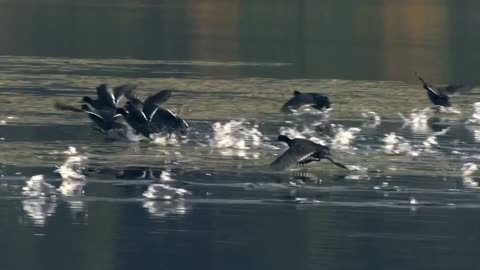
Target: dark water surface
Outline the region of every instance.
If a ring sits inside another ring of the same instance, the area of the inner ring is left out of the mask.
[[[416,119],[411,110],[426,108],[431,105],[412,72],[417,71],[435,83],[478,82],[479,49],[479,1],[353,1],[302,0],[296,1],[205,0],[153,1],[0,0],[0,229],[0,269],[394,269],[476,269],[480,218],[480,194],[475,176],[462,177],[462,165],[479,160],[480,127],[465,123],[472,115],[474,102],[480,101],[479,89],[450,99],[458,113],[421,113]],[[93,130],[86,115],[55,110],[55,101],[79,105],[82,95],[94,95],[95,86],[104,82],[112,85],[135,83],[142,98],[163,88],[175,90],[165,106],[186,119],[192,127],[189,136],[179,143],[132,142],[124,139],[111,140]],[[280,132],[322,139],[329,143],[336,158],[351,167],[348,172],[323,161],[307,168],[283,172],[272,171],[268,166],[286,147],[275,141]],[[71,145],[87,159],[81,172],[88,177],[82,192],[73,194],[59,192],[54,196],[27,195],[22,191],[30,177],[41,173],[55,189],[66,184],[55,171],[68,157],[64,152]],[[325,115],[311,112],[287,115],[278,110],[294,90],[325,93],[332,99],[334,109]],[[150,200],[141,195],[152,182],[170,176],[172,186],[186,189],[191,193],[181,200]],[[391,153],[383,139],[391,132],[405,139],[396,154]],[[338,128],[329,138],[315,131],[315,125],[326,118]],[[382,117],[378,124],[361,116],[370,110]],[[226,133],[229,125],[238,125],[240,134],[233,137]],[[398,112],[413,120],[405,125]],[[354,132],[351,143],[342,142]]]

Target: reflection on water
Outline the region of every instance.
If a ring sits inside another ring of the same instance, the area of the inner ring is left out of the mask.
[[[54,199],[42,197],[36,198],[29,198],[22,200],[23,209],[25,212],[31,219],[33,223],[38,226],[45,226],[47,217],[52,216],[55,212],[57,204]]]
[[[478,1],[339,1],[309,0],[268,2],[247,0],[167,1],[130,1],[0,0],[0,100],[0,228],[2,269],[183,269],[456,269],[475,269],[479,218],[478,185],[478,89],[450,98],[455,110],[430,109],[431,104],[413,72],[419,72],[436,84],[476,81],[480,35],[464,29],[478,29]],[[164,105],[187,120],[192,130],[181,140],[132,141],[107,137],[92,130],[87,115],[55,110],[55,101],[79,106],[83,95],[90,95],[101,82],[113,85],[136,83],[135,95],[145,97],[164,89],[172,89],[174,97]],[[268,166],[287,147],[276,139],[279,133],[330,145],[333,156],[347,165],[348,171],[324,161],[284,172],[272,171]],[[281,107],[295,91],[328,95],[333,109],[322,112],[307,109],[292,113],[280,113]]]
[[[172,69],[162,67],[160,62],[156,74],[183,76],[197,73],[208,76],[218,76],[236,74],[251,76],[318,78],[413,80],[412,71],[418,71],[435,81],[476,79],[475,66],[479,59],[475,51],[480,37],[476,34],[462,29],[472,29],[479,25],[474,10],[480,6],[476,1],[468,0],[457,3],[449,1],[372,1],[366,4],[351,0],[337,3],[327,1],[305,0],[295,2],[281,1],[275,5],[254,1],[225,1],[219,0],[170,2],[161,4],[150,1],[104,1],[100,4],[92,0],[76,3],[60,0],[49,0],[47,4],[35,1],[24,1],[20,3],[2,1],[0,15],[0,33],[1,53],[5,55],[33,55],[75,58],[116,58],[186,60],[212,60],[220,62],[271,62],[292,64],[279,69],[272,69],[261,66],[233,66],[229,68],[203,68],[200,64],[190,68],[179,66]],[[137,74],[147,74],[141,70],[136,70]]]
[[[192,211],[185,206],[185,200],[165,201],[147,200],[144,201],[142,206],[147,210],[149,214],[156,218],[163,218],[169,215],[185,215],[186,213]]]

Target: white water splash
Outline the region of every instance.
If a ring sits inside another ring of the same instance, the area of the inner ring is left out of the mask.
[[[329,116],[329,112],[333,110],[333,106],[332,106],[329,108],[323,108],[320,110],[313,108],[309,105],[303,105],[296,110],[292,109],[289,111],[295,115],[309,114],[320,115],[321,115],[326,118],[330,117]]]
[[[441,113],[452,114],[460,114],[463,113],[459,110],[453,107],[448,107],[440,106],[436,106],[438,107],[434,107],[437,111]]]
[[[70,155],[74,155],[78,154],[77,149],[75,147],[71,146],[70,147],[69,145],[68,150],[64,151],[63,154]]]
[[[381,123],[381,117],[376,113],[372,111],[365,111],[367,112],[362,112],[361,115],[367,122],[362,126],[370,128],[374,128],[380,125]]]
[[[317,125],[325,125],[324,121],[312,124],[312,128],[308,126],[304,126],[300,132],[299,126],[291,127],[280,127],[279,134],[287,136],[292,139],[297,138],[307,139],[316,143],[323,145],[331,145],[332,148],[337,149],[343,150],[352,149],[351,145],[356,138],[361,129],[352,127],[346,129],[341,125],[335,125],[333,124],[329,126],[331,129],[329,133],[333,134],[333,138],[329,136],[324,133],[319,134],[316,130]]]
[[[470,123],[465,126],[466,128],[467,129],[473,133],[473,136],[476,143],[480,142],[480,123],[479,125],[471,123]]]
[[[86,182],[82,181],[63,180],[58,190],[62,195],[67,196],[79,196],[84,195],[84,187],[86,184]]]
[[[296,138],[300,138],[307,139],[319,144],[326,145],[327,145],[327,141],[321,138],[314,136],[316,133],[314,130],[307,127],[304,127],[303,131],[299,131],[295,128],[285,127],[280,127],[279,133],[288,137],[292,139]]]
[[[151,200],[166,200],[183,199],[186,194],[190,195],[191,193],[185,189],[180,188],[176,188],[169,185],[168,184],[154,183],[149,186],[147,190],[143,194],[144,197]]]
[[[152,141],[153,144],[162,145],[169,145],[178,146],[180,145],[180,141],[178,140],[177,136],[173,134],[169,135],[165,134],[151,134],[150,137]]]
[[[357,165],[346,165],[346,166],[350,172],[349,174],[345,176],[345,179],[350,180],[370,180],[370,176],[368,174],[368,167]]]
[[[425,141],[424,140],[423,144],[426,150],[428,150],[432,149],[433,146],[437,146],[438,144],[436,136],[431,136],[427,137]]]
[[[58,190],[62,195],[67,196],[79,196],[84,194],[84,187],[86,184],[86,176],[82,174],[83,164],[87,159],[87,157],[78,153],[74,147],[70,146],[68,150],[63,153],[70,155],[66,160],[63,165],[53,172],[59,173],[63,180]]]
[[[470,188],[478,188],[478,182],[473,179],[477,176],[478,172],[478,166],[474,163],[469,162],[464,164],[461,169],[462,171],[463,184],[466,186]]]
[[[356,138],[356,134],[360,132],[362,130],[358,128],[349,128],[345,130],[343,127],[338,127],[338,128],[332,141],[332,147],[334,148],[347,149],[351,148],[351,144],[354,140]]]
[[[160,177],[160,181],[165,182],[172,182],[176,181],[172,176],[170,171],[168,170],[163,170],[161,173]]]
[[[418,202],[413,196],[411,197],[410,198],[409,203],[412,205],[417,205],[418,203]]]
[[[188,190],[171,186],[176,180],[172,176],[170,170],[162,170],[159,181],[154,183],[150,184],[146,191],[142,195],[146,198],[152,200],[167,200],[182,199],[186,195],[192,195]]]
[[[370,176],[367,174],[360,174],[356,173],[358,174],[349,174],[346,176],[345,177],[346,180],[370,180]]]
[[[400,187],[395,185],[396,186],[389,186],[391,185],[387,182],[382,182],[380,186],[374,186],[373,189],[376,190],[387,192],[391,192],[400,191],[401,189]],[[386,195],[388,195],[388,193],[383,194]]]
[[[211,145],[218,148],[229,148],[241,150],[256,149],[260,147],[262,143],[262,139],[263,135],[259,130],[257,125],[252,125],[244,120],[232,120],[225,123],[216,122],[212,126],[214,132],[213,137],[211,140]]]
[[[384,148],[384,152],[387,154],[394,154],[411,153],[413,152],[410,143],[406,139],[401,136],[396,135],[393,131],[392,133],[387,134],[386,133],[384,138],[383,139],[384,144],[385,142]],[[412,154],[416,156],[416,153]]]
[[[280,127],[280,129],[279,131],[281,135],[284,135],[291,138],[302,138],[306,139],[306,136],[303,134],[306,133],[312,133],[304,130],[303,132],[298,131],[296,128],[282,127]]]
[[[82,164],[87,158],[86,156],[78,155],[76,156],[72,156],[68,157],[64,164],[54,171],[55,172],[59,173],[63,180],[80,181],[85,181],[86,179],[85,175],[81,174]]]
[[[355,171],[366,172],[368,169],[368,167],[357,165],[346,165],[346,167],[347,167],[349,171]]]
[[[462,176],[466,177],[469,176],[473,176],[478,170],[478,166],[474,163],[468,162],[470,163],[465,163],[462,167]]]
[[[471,118],[470,118],[464,123],[467,124],[474,124],[479,125],[480,123],[480,102],[477,102],[473,104],[474,110],[473,114],[472,114]]]
[[[385,135],[383,142],[385,143],[384,148],[384,152],[387,154],[406,154],[411,156],[416,157],[423,153],[428,153],[434,152],[434,147],[437,147],[438,145],[437,137],[433,135],[428,137],[420,144],[411,144],[408,140],[401,136],[398,136],[393,132]]]
[[[44,175],[35,175],[30,178],[26,183],[26,184],[22,189],[22,195],[30,197],[46,197],[55,196],[57,193],[54,186],[49,184],[45,182]]]
[[[430,109],[431,108],[429,108],[422,110],[418,110],[416,109],[411,112],[408,118],[403,115],[402,113],[398,113],[398,114],[402,119],[404,122],[404,126],[410,126],[412,131],[415,133],[426,133],[431,129],[428,125],[428,120],[432,117],[432,113]]]

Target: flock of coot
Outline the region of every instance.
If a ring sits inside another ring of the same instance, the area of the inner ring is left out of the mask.
[[[83,97],[81,108],[66,104],[58,103],[55,104],[56,108],[70,111],[87,113],[94,125],[94,129],[103,133],[108,134],[111,132],[125,132],[127,128],[131,128],[135,134],[140,134],[149,139],[154,134],[186,134],[188,127],[186,121],[160,105],[168,100],[172,94],[172,90],[163,90],[143,100],[132,93],[136,86],[131,84],[120,85],[110,89],[106,84],[101,84],[96,89],[96,99],[87,96]],[[122,99],[127,100],[121,106]]]
[[[105,134],[114,133],[125,135],[129,130],[135,134],[151,139],[153,135],[176,136],[184,135],[189,131],[189,126],[186,121],[161,105],[172,96],[173,90],[163,90],[143,100],[134,94],[136,86],[132,84],[126,84],[110,88],[105,84],[101,84],[96,89],[96,99],[87,96],[82,99],[82,104],[79,108],[68,104],[55,103],[56,109],[86,113],[93,123],[95,129]],[[301,166],[311,162],[325,159],[342,168],[347,169],[347,167],[333,158],[328,147],[303,138],[290,138],[281,134],[277,139],[288,144],[289,149],[271,163],[271,169],[282,170],[296,164]],[[303,106],[308,106],[319,111],[331,108],[331,103],[328,97],[318,93],[302,93],[294,90],[293,97],[284,104],[280,110],[287,113],[296,111]],[[450,107],[449,95],[470,90],[475,86],[461,84],[449,85],[445,87],[435,87],[416,73],[415,74],[422,83],[427,95],[433,104],[442,107]]]

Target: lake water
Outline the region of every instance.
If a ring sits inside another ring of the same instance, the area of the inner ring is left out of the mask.
[[[479,46],[479,1],[388,1],[324,0],[272,1],[230,0],[136,1],[0,0],[0,207],[0,269],[402,269],[476,269],[480,216],[480,194],[475,176],[462,177],[462,165],[479,162],[480,126],[464,123],[472,117],[474,102],[480,101],[479,89],[450,98],[457,113],[418,112],[431,105],[414,74],[418,72],[436,84],[455,82],[478,82]],[[192,129],[184,141],[167,143],[134,142],[123,139],[112,140],[93,130],[87,115],[55,110],[55,101],[79,106],[82,96],[95,96],[95,87],[101,83],[116,85],[134,82],[138,96],[145,97],[162,89],[175,90],[165,106],[188,121]],[[275,140],[280,133],[326,141],[337,159],[351,168],[347,172],[325,161],[291,171],[272,171],[268,165],[287,148]],[[29,178],[42,173],[46,182],[58,189],[66,184],[55,170],[69,157],[64,152],[71,146],[88,159],[81,164],[87,182],[73,193],[56,191],[56,196],[40,196],[23,192]],[[292,95],[293,90],[326,94],[334,104],[329,113],[304,112],[284,115],[279,109]],[[169,185],[190,191],[184,199],[150,200],[142,195],[152,182],[171,178]],[[325,120],[337,126],[329,137],[315,130]],[[371,110],[382,118],[377,122],[361,115]],[[390,141],[398,140],[395,145],[385,143],[387,133]]]

